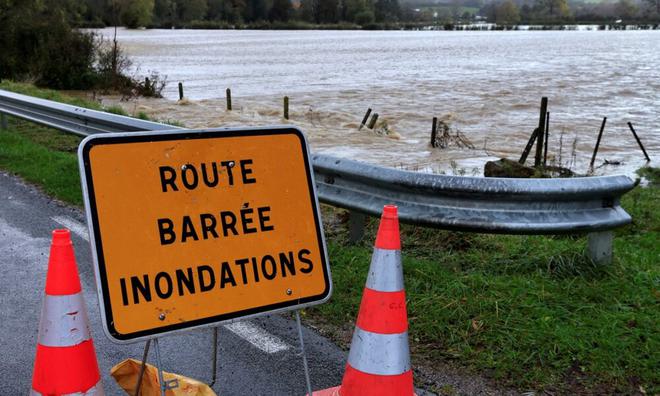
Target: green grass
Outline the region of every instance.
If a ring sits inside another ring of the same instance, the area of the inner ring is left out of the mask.
[[[83,202],[77,164],[77,149],[82,138],[8,116],[9,127],[7,131],[0,130],[0,168],[19,175],[26,180],[42,187],[46,193],[63,201],[81,206]],[[54,90],[38,88],[31,84],[5,80],[0,83],[0,88],[5,90],[91,109],[127,116],[127,112],[117,105],[104,108],[100,103],[70,96]],[[150,120],[146,113],[141,112],[135,116],[141,119]],[[173,125],[181,126],[179,122],[173,121]]]
[[[81,206],[82,200],[76,153],[77,138],[57,132],[25,123],[16,123],[11,118],[9,130],[5,131],[0,130],[0,168],[15,173],[27,181],[39,185],[47,194],[66,202]],[[59,135],[63,138],[59,138],[52,135]]]
[[[615,259],[612,266],[597,266],[585,256],[586,238],[574,236],[513,236],[473,234],[402,227],[403,256],[411,339],[414,355],[431,362],[437,359],[455,361],[458,365],[484,373],[501,383],[521,389],[542,389],[567,394],[590,392],[598,394],[633,393],[641,386],[651,395],[660,392],[660,252],[657,245],[660,240],[660,207],[657,187],[637,188],[623,197],[622,205],[633,218],[633,224],[616,231],[614,243]],[[356,316],[369,263],[373,238],[356,247],[348,247],[345,242],[347,231],[338,218],[328,237],[335,294],[329,303],[310,310],[307,315],[323,325],[345,330]],[[336,217],[336,211],[326,210],[325,219]],[[377,224],[373,222],[367,234],[374,236]],[[655,175],[656,187],[658,169],[644,172]]]
[[[660,393],[660,250],[657,246],[660,239],[659,169],[647,168],[639,172],[649,180],[649,187],[636,189],[624,196],[621,204],[633,218],[633,224],[616,231],[614,264],[606,267],[594,265],[585,256],[586,238],[574,236],[506,236],[451,232],[402,226],[403,255],[413,363],[421,362],[433,368],[433,362],[441,361],[494,378],[496,382],[522,390],[544,390],[554,394],[633,394],[643,389],[650,395]],[[81,194],[75,150],[80,139],[12,119],[9,130],[0,132],[0,167],[42,187],[46,193],[73,204],[81,206]],[[372,236],[357,246],[347,244],[347,223],[344,211],[324,207],[323,213],[335,292],[329,303],[305,311],[307,318],[346,346],[355,320],[369,264],[377,222],[371,221],[366,234]],[[52,97],[59,94],[46,91]]]
[[[656,187],[660,187],[660,168],[646,167],[639,169],[637,173],[642,177],[647,180],[650,186]]]

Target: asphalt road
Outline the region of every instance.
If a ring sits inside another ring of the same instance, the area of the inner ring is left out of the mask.
[[[144,343],[121,345],[110,342],[102,332],[89,241],[83,212],[52,200],[36,189],[5,173],[0,173],[0,259],[2,275],[0,281],[0,371],[3,384],[0,393],[4,395],[26,395],[30,389],[41,307],[43,298],[51,231],[65,226],[71,229],[84,295],[102,377],[103,386],[107,395],[125,395],[109,374],[111,367],[126,358],[141,359]],[[304,395],[306,391],[302,361],[295,322],[278,314],[219,327],[218,381],[213,388],[219,395]],[[164,369],[209,383],[212,375],[212,329],[202,329],[179,335],[162,338],[160,343]],[[315,390],[337,385],[341,380],[346,354],[331,342],[306,327],[303,331],[308,356],[312,385]],[[153,351],[149,358],[150,363],[154,363]]]

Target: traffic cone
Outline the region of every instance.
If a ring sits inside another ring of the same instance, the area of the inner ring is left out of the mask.
[[[93,344],[88,327],[88,320],[69,231],[63,229],[53,231],[45,290],[45,297],[42,309],[34,368],[31,395],[56,396],[73,394],[91,396],[103,396],[104,392],[100,380],[100,375]]]
[[[414,395],[414,391],[407,332],[408,327],[402,265],[397,206],[386,205],[383,210],[367,280],[362,299],[345,371],[341,386],[314,392],[314,396],[385,396],[389,395],[408,396]]]

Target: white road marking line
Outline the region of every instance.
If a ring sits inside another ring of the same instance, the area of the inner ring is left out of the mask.
[[[260,327],[246,321],[242,321],[224,325],[224,327],[241,338],[247,341],[257,348],[266,353],[272,354],[278,352],[290,349],[290,346],[279,338],[269,333]]]
[[[49,238],[34,238],[23,231],[10,225],[4,219],[0,218],[0,255],[3,259],[3,265],[9,265],[14,264],[14,260],[20,260],[20,265],[21,271],[30,271],[36,268],[40,271],[45,271],[47,267],[50,242]],[[30,266],[23,266],[27,262]]]
[[[67,228],[78,236],[86,241],[89,241],[88,230],[87,226],[79,222],[68,217],[62,216],[55,216],[50,218],[55,222]]]

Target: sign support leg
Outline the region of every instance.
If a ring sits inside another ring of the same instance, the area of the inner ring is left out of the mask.
[[[213,387],[216,381],[217,377],[217,366],[218,344],[218,327],[214,327],[213,330],[213,350],[212,373],[212,380],[208,386]]]
[[[134,396],[139,396],[140,391],[141,389],[142,381],[144,374],[146,366],[146,363],[148,355],[151,342],[151,339],[148,339],[145,345],[143,356],[136,386]]]
[[[153,340],[154,342],[155,351],[158,374],[159,381],[161,392],[161,396],[165,396],[166,386],[163,375],[162,368],[162,362],[160,357],[159,344],[158,340],[157,338]]]
[[[165,381],[164,379],[162,367],[162,361],[160,355],[160,351],[158,338],[153,339],[154,344],[155,354],[158,372],[158,375],[161,392],[161,396],[166,396],[166,390],[173,389],[178,387],[178,380],[175,379],[170,381]]]
[[[305,350],[301,323],[299,310],[296,310],[295,312],[298,331],[300,341],[301,353],[303,358],[303,362],[306,384],[307,388],[308,396],[312,396],[312,390],[307,359],[307,356]]]

